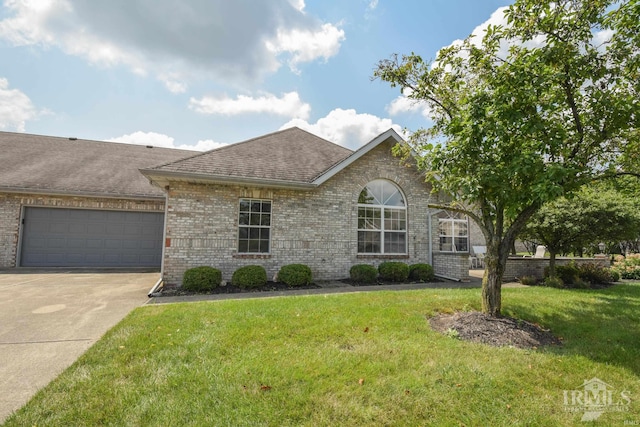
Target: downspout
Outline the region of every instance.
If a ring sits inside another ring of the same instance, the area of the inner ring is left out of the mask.
[[[162,243],[161,266],[160,277],[154,286],[149,290],[148,295],[149,298],[154,297],[156,292],[162,287],[163,283],[164,272],[165,258],[166,241],[167,223],[168,212],[169,198],[169,187],[168,184],[165,188],[165,204],[164,208],[163,231]]]
[[[433,249],[432,230],[432,215],[429,207],[428,209],[428,251],[429,263],[432,267],[433,265]]]

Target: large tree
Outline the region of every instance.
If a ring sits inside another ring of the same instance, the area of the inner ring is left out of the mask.
[[[640,234],[640,214],[638,210],[640,206],[635,199],[602,185],[596,185],[583,188],[570,198],[561,197],[544,205],[532,217],[519,237],[535,241],[546,246],[550,254],[549,277],[555,277],[555,259],[557,254],[572,252],[582,252],[582,248],[596,244],[600,242],[611,243],[636,239]]]
[[[409,145],[436,191],[446,194],[452,202],[435,206],[465,213],[477,222],[487,242],[486,268],[482,289],[483,312],[499,317],[501,309],[501,281],[510,247],[528,220],[544,203],[571,192],[591,180],[621,174],[619,157],[628,150],[639,128],[638,72],[640,5],[636,0],[517,0],[505,11],[506,25],[488,27],[483,37],[471,37],[440,50],[434,61],[426,61],[416,54],[393,57],[378,63],[373,76],[399,88],[409,98],[424,105],[431,113],[431,126],[411,133]]]

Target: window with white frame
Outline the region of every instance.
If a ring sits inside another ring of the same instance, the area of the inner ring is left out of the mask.
[[[440,251],[445,252],[469,252],[469,228],[468,219],[465,215],[455,212],[450,212],[444,211],[439,214],[439,231]]]
[[[238,253],[258,253],[262,254],[270,252],[271,220],[271,201],[267,200],[251,199],[240,199],[239,204],[238,237]]]
[[[361,191],[358,201],[358,254],[407,254],[407,221],[406,206],[404,198],[398,187],[389,181],[380,179],[372,181]]]

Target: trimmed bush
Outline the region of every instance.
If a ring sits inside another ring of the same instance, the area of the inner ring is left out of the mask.
[[[610,269],[611,281],[613,282],[617,282],[619,281],[621,277],[620,273],[616,270]]]
[[[550,278],[552,277],[546,277],[543,282],[543,285],[548,287],[557,288],[564,288],[564,284],[562,280],[558,277]]]
[[[378,270],[380,275],[383,280],[387,280],[395,282],[399,282],[406,281],[409,276],[409,266],[402,262],[384,262],[379,265]]]
[[[556,277],[562,280],[563,284],[567,284],[567,285],[575,283],[579,278],[579,270],[575,263],[572,262],[566,265],[557,265],[555,268]],[[546,267],[544,272],[545,278],[548,277],[548,267]]]
[[[429,282],[435,280],[434,271],[431,265],[423,263],[414,264],[409,266],[409,279],[422,282]]]
[[[221,283],[222,279],[222,275],[221,271],[212,267],[204,266],[187,269],[183,275],[182,288],[189,291],[200,292],[206,292],[218,287]]]
[[[612,280],[610,270],[599,265],[594,263],[586,263],[588,264],[583,264],[578,267],[579,278],[591,285],[596,284],[609,284]]]
[[[290,286],[304,286],[312,283],[312,271],[307,265],[301,264],[292,264],[281,267],[277,275],[278,281]]]
[[[351,267],[350,272],[350,279],[356,283],[371,284],[376,283],[378,275],[378,270],[374,267],[370,265],[366,264],[358,264]]]
[[[536,277],[532,276],[524,276],[520,278],[519,277],[519,282],[524,285],[529,286],[534,286],[536,285],[538,281]]]
[[[267,273],[263,266],[256,265],[250,265],[239,268],[232,274],[232,284],[246,289],[251,289],[263,286],[267,283]]]

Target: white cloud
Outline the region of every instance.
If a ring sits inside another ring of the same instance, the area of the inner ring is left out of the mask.
[[[181,149],[199,151],[207,151],[227,145],[228,144],[216,142],[212,140],[199,140],[195,145],[181,144],[176,146],[174,138],[166,135],[153,132],[147,132],[137,131],[137,132],[105,140],[108,142],[112,142],[142,145],[149,145],[159,147]]]
[[[150,2],[146,0],[112,0],[108,1],[62,0],[16,1],[12,0],[4,3],[7,18],[0,22],[0,37],[15,45],[59,48],[67,54],[81,57],[92,63],[107,66],[124,65],[137,74],[154,76],[164,83],[171,92],[185,92],[188,82],[196,78],[213,76],[221,80],[233,83],[255,80],[279,68],[281,61],[288,61],[293,69],[302,62],[325,60],[337,53],[344,38],[344,31],[334,24],[322,22],[304,11],[304,0],[274,0],[266,1],[244,0],[164,0],[160,2]]]
[[[4,78],[0,78],[0,130],[11,130],[19,132],[25,132],[25,126],[27,121],[35,119],[39,114],[37,110],[32,103],[29,97],[18,89],[10,89],[8,80]]]
[[[298,72],[297,65],[304,62],[310,62],[317,58],[322,58],[326,60],[337,53],[340,47],[340,43],[345,39],[343,30],[339,29],[331,24],[323,24],[319,31],[311,31],[308,29],[278,29],[277,35],[275,40],[267,42],[267,48],[277,55],[283,52],[287,52],[291,54],[289,65],[294,72]]]
[[[353,109],[334,109],[327,116],[320,119],[314,124],[301,119],[294,119],[283,125],[280,129],[289,128],[295,126],[299,127],[328,140],[343,146],[354,150],[361,147],[378,135],[392,128],[402,135],[402,130],[400,126],[394,123],[389,119],[385,119],[369,114],[363,113],[359,114]]]
[[[295,118],[308,119],[311,108],[309,104],[302,102],[297,92],[287,92],[280,97],[267,93],[257,97],[252,97],[244,95],[239,95],[234,99],[227,97],[203,97],[199,99],[191,98],[189,102],[189,108],[199,113],[223,115],[258,114],[263,113]]]

